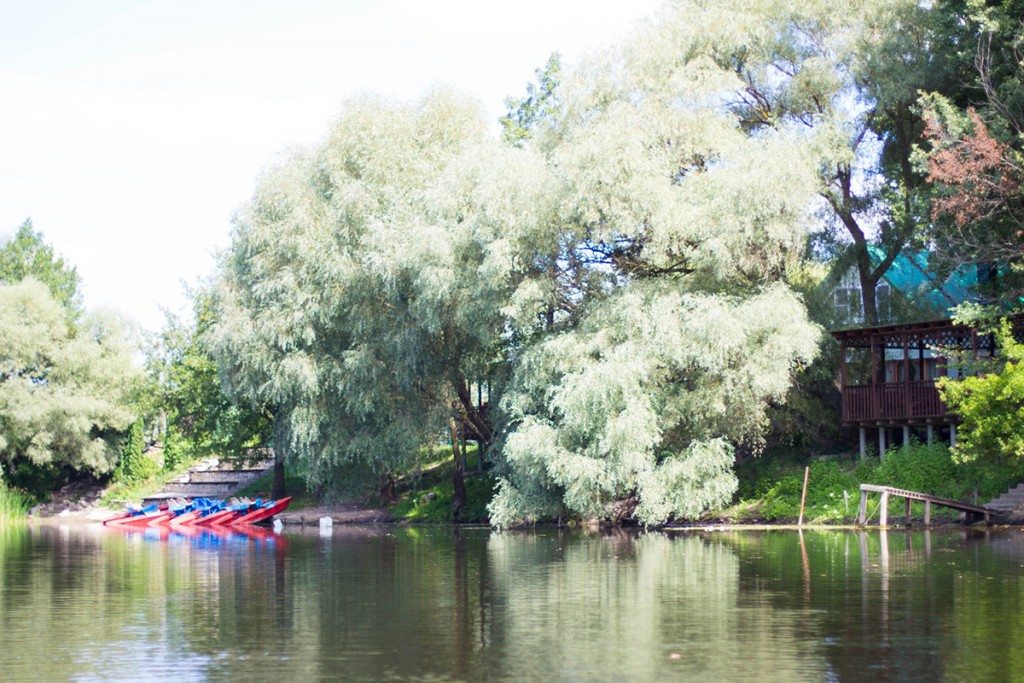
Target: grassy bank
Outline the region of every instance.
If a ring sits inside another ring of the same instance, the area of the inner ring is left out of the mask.
[[[788,523],[798,519],[804,466],[810,467],[805,520],[811,523],[849,523],[855,520],[859,498],[859,486],[863,483],[893,486],[955,499],[985,503],[1024,479],[1024,468],[1014,467],[954,463],[945,445],[913,445],[889,450],[883,463],[876,458],[857,460],[850,457],[818,458],[810,461],[792,457],[764,457],[740,464],[736,469],[740,485],[735,504],[714,513],[709,517],[732,523]],[[933,514],[939,519],[955,517],[956,512],[940,509]],[[923,504],[915,503],[913,511],[916,516],[923,515]],[[876,512],[877,498],[869,505],[869,514]]]
[[[452,523],[452,506],[454,491],[452,483],[453,466],[451,446],[442,446],[432,449],[431,461],[419,471],[408,474],[401,479],[397,487],[398,498],[390,507],[390,511],[396,518],[412,522],[425,523]],[[488,520],[487,506],[493,496],[494,478],[487,472],[477,472],[478,454],[476,444],[467,445],[466,460],[466,485],[467,505],[460,521],[482,523]]]
[[[17,520],[26,517],[31,506],[32,502],[31,498],[17,490],[6,487],[3,483],[0,483],[0,523]]]

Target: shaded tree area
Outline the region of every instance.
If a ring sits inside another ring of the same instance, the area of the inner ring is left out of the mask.
[[[151,434],[164,440],[164,464],[166,469],[173,469],[184,461],[207,456],[215,456],[244,465],[266,460],[270,452],[263,449],[269,442],[271,434],[272,408],[265,406],[239,405],[222,391],[220,373],[204,338],[215,322],[210,295],[202,290],[191,291],[192,312],[188,318],[170,315],[160,333],[149,340],[146,351],[147,389],[144,409],[152,426]]]

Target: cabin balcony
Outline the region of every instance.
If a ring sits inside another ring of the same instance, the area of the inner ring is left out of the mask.
[[[849,425],[882,424],[924,424],[949,422],[950,417],[933,380],[926,380],[872,384],[848,385],[842,388],[842,423]]]

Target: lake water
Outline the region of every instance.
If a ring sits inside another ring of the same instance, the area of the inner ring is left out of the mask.
[[[492,532],[486,529],[336,528],[329,538],[316,533],[255,536],[149,536],[89,527],[0,527],[0,680],[132,679],[248,680],[653,680],[1003,680],[1024,675],[1024,534],[1008,530],[960,529],[926,532],[776,531],[658,533]]]

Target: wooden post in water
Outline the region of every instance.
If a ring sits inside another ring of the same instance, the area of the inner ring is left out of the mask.
[[[886,491],[883,491],[880,496],[880,509],[879,513],[880,519],[879,525],[884,528],[887,527],[888,506],[890,494]]]
[[[925,505],[924,514],[924,522],[925,526],[930,526],[931,522],[931,501],[926,500],[924,504]]]
[[[905,523],[907,527],[910,527],[912,522],[912,513],[911,508],[912,502],[910,498],[905,498]]]
[[[861,526],[865,526],[867,519],[867,491],[862,489],[860,492],[860,497],[858,515],[858,524]]]
[[[807,489],[809,474],[809,466],[805,468],[805,473],[801,498],[798,526],[802,526],[803,522]]]

